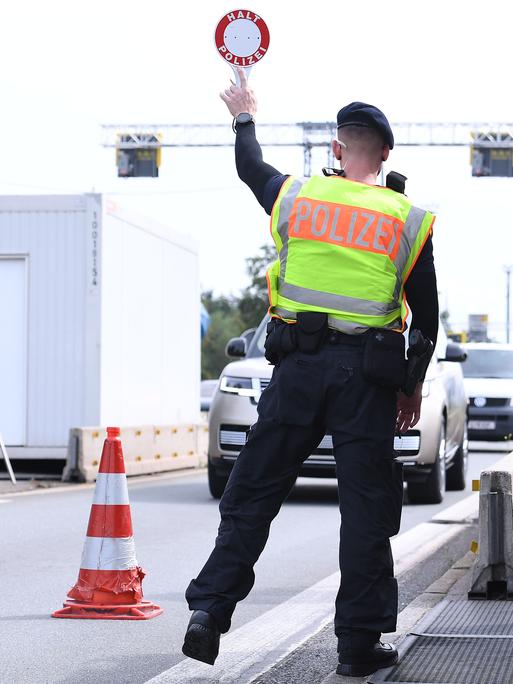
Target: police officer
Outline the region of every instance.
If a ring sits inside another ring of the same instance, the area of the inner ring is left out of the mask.
[[[393,442],[395,429],[405,433],[420,418],[421,382],[407,395],[400,390],[405,378],[404,324],[407,314],[405,296],[411,306],[414,326],[427,338],[436,341],[438,318],[437,291],[431,244],[432,215],[413,206],[402,193],[375,185],[382,166],[395,142],[386,116],[374,106],[356,101],[342,108],[337,115],[338,134],[331,147],[341,169],[307,179],[285,176],[263,161],[255,130],[256,99],[240,69],[240,88],[232,84],[221,96],[233,117],[237,170],[271,218],[272,233],[280,256],[268,272],[271,321],[266,342],[266,357],[275,365],[273,376],[258,405],[258,417],[237,460],[220,503],[221,520],[215,547],[202,570],[189,586],[185,595],[192,613],[182,651],[187,656],[212,664],[218,655],[220,634],[228,631],[236,603],[246,597],[254,584],[254,566],[267,541],[270,524],[293,486],[303,461],[311,454],[327,431],[332,435],[338,482],[341,518],[340,549],[341,585],[336,599],[335,632],[338,639],[339,675],[362,676],[397,662],[397,649],[379,641],[382,633],[396,630],[397,590],[389,539],[399,531],[403,489],[401,465],[394,460]]]

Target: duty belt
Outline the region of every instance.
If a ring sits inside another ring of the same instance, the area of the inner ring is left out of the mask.
[[[330,328],[322,344],[323,345],[335,345],[344,344],[354,346],[363,346],[365,336],[362,334],[349,334]],[[279,326],[298,325],[295,323],[288,323],[278,318],[273,318],[272,320],[275,325]]]
[[[324,344],[335,345],[341,344],[345,345],[358,346],[362,346],[364,343],[364,335],[353,335],[341,332],[330,328],[327,336],[325,340]]]

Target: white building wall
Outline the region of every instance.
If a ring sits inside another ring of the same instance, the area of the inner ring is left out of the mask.
[[[169,381],[164,384],[163,389],[164,404],[168,417],[165,422],[198,422],[200,414],[201,344],[200,321],[200,284],[198,255],[185,247],[169,246],[174,256],[170,266],[165,269],[164,280],[168,294],[164,301],[163,320],[163,337],[166,342],[166,352],[163,362],[163,370]]]
[[[26,446],[62,446],[67,443],[69,427],[86,421],[95,424],[99,419],[98,407],[90,405],[86,413],[85,379],[87,375],[97,376],[98,372],[87,355],[85,305],[86,267],[84,257],[86,242],[84,223],[86,205],[84,196],[21,196],[0,198],[0,256],[23,255],[27,257],[28,283],[27,417]],[[88,330],[89,337],[99,338],[99,330]]]
[[[193,242],[167,228],[122,210],[111,201],[106,200],[103,217],[102,254],[102,271],[101,424],[165,424],[197,420],[199,416],[200,342],[200,299],[197,249]]]
[[[113,424],[130,425],[194,422],[199,419],[200,343],[200,299],[197,248],[193,242],[147,220],[129,215],[100,195],[75,196],[25,196],[0,198],[0,258],[21,258],[26,266],[26,370],[19,374],[26,387],[26,426],[24,444],[7,445],[39,448],[66,447],[71,427]],[[9,432],[3,427],[0,415],[0,432]]]

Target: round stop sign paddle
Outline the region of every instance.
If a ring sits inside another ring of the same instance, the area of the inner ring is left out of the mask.
[[[222,17],[215,30],[215,42],[218,53],[234,70],[237,85],[240,85],[236,68],[244,68],[248,76],[252,67],[262,59],[267,52],[270,41],[269,31],[265,22],[260,16],[250,10],[240,9],[231,11]]]

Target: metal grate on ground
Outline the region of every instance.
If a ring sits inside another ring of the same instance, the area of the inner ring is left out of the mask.
[[[399,646],[400,660],[396,666],[377,672],[368,680],[369,684],[387,683],[392,684],[513,684],[513,601],[485,601],[445,600],[440,603]]]
[[[504,635],[513,637],[513,605],[511,601],[479,601],[451,600],[444,601],[441,612],[433,617],[430,622],[426,622],[423,632],[427,633],[446,634],[491,635],[495,636]]]

